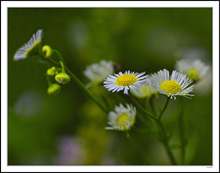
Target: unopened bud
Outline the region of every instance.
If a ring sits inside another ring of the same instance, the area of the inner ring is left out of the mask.
[[[49,95],[56,95],[60,93],[61,87],[60,85],[56,84],[51,84],[48,89],[47,92]]]
[[[62,72],[58,74],[55,76],[55,80],[59,83],[62,84],[66,84],[71,81],[70,80],[69,74],[68,76],[65,72],[64,72]]]
[[[43,56],[46,58],[50,58],[52,54],[52,48],[50,46],[46,45],[44,47],[43,45],[42,52]]]
[[[53,76],[57,74],[58,72],[56,68],[57,67],[52,67],[48,69],[47,72],[48,77],[49,76]]]

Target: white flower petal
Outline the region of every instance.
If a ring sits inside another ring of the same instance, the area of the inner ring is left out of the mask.
[[[200,80],[204,78],[210,74],[209,72],[210,68],[209,66],[204,63],[199,59],[183,59],[179,61],[175,64],[175,67],[178,71],[187,75],[188,76],[190,76],[190,70],[192,69],[196,71],[198,75],[198,79]]]
[[[149,81],[148,77],[147,75],[143,76],[145,73],[145,72],[140,73],[132,72],[129,70],[127,71],[124,72],[126,73],[119,72],[119,74],[110,75],[105,79],[104,83],[104,87],[108,89],[108,90],[113,92],[117,91],[118,92],[122,90],[124,90],[123,92],[124,94],[128,94],[128,90],[131,89],[133,89],[139,87],[140,89],[139,85],[140,85],[147,82],[148,81]],[[136,77],[138,79],[135,82],[129,85],[118,85],[116,82],[117,78],[123,75],[126,75],[124,74],[128,75],[127,74],[132,75]]]
[[[180,73],[175,71],[175,69],[172,73],[170,77],[169,75],[169,71],[165,69],[162,72],[161,69],[158,73],[154,73],[151,78],[152,87],[158,92],[162,94],[166,95],[172,99],[172,98],[176,99],[176,96],[183,96],[188,97],[186,96],[191,96],[193,95],[189,94],[193,90],[193,86],[188,86],[193,82],[187,78],[186,79],[186,75]],[[170,94],[172,93],[167,94],[164,90],[160,88],[160,85],[164,82],[169,80],[176,81],[180,86],[182,91],[180,92],[174,93],[176,94]]]
[[[99,62],[101,63],[96,63],[89,66],[88,66],[84,72],[84,75],[88,78],[89,78],[92,83],[99,83],[103,81],[108,75],[109,77],[109,81],[112,82],[117,78],[113,75],[112,75],[114,72],[113,64],[112,61],[107,61],[103,60],[101,61]]]
[[[38,44],[42,41],[43,34],[43,30],[41,29],[39,30],[38,30],[36,34],[33,34],[32,38],[26,43],[28,44],[26,44],[17,51],[14,56],[14,60],[18,60],[27,58],[27,54],[29,50],[30,51],[32,49]]]

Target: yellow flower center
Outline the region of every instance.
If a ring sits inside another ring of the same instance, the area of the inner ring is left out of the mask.
[[[95,74],[94,77],[95,77],[94,81],[97,82],[100,80],[98,75]]]
[[[191,80],[198,81],[199,80],[199,76],[197,70],[194,69],[190,69],[189,72],[189,77]]]
[[[127,124],[128,126],[128,120],[132,126],[133,122],[129,116],[127,115],[129,114],[123,113],[118,119],[117,121],[120,127],[124,127],[126,129]]]
[[[171,94],[175,94],[182,91],[182,89],[180,85],[176,81],[172,80],[167,80],[161,84],[160,87],[160,88],[166,92],[166,94],[170,95]]]
[[[135,75],[129,74],[124,74],[120,76],[116,79],[116,84],[122,86],[128,86],[136,82],[137,81],[137,77]]]
[[[147,88],[145,87],[143,87],[142,90],[144,94],[147,94]]]

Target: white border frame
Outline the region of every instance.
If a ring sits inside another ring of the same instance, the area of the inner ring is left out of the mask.
[[[1,95],[2,93],[1,102],[1,154],[1,171],[8,172],[29,172],[33,171],[42,172],[74,172],[72,171],[83,172],[87,171],[90,172],[103,172],[107,171],[118,172],[159,172],[157,171],[166,172],[177,172],[181,171],[190,172],[219,172],[219,2],[217,1],[53,1],[55,2],[47,1],[1,1],[1,45]],[[8,68],[7,60],[8,40],[8,12],[7,8],[11,7],[17,8],[22,7],[26,8],[33,7],[48,7],[52,8],[55,7],[60,8],[64,7],[71,8],[83,7],[81,8],[104,7],[110,8],[119,7],[124,8],[129,7],[133,8],[138,7],[142,8],[147,7],[155,7],[164,8],[168,7],[173,8],[178,7],[182,8],[183,7],[205,7],[213,9],[213,36],[212,34],[213,42],[213,104],[213,166],[7,166],[8,159],[7,152],[7,134],[8,128],[7,123],[8,107],[8,97],[7,99],[8,91],[8,82],[7,78]]]

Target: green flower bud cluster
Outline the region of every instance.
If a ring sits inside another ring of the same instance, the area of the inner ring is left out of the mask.
[[[54,67],[49,68],[47,71],[47,75],[52,77],[53,76],[54,76],[62,71],[62,70],[63,69],[59,68],[52,66]]]
[[[61,64],[62,69],[61,68],[57,68],[57,67],[52,67],[47,70],[47,79],[48,79],[49,88],[48,88],[48,91],[47,91],[49,95],[56,95],[59,94],[60,90],[61,90],[61,86],[59,84],[66,84],[70,82],[70,78],[69,75],[65,73],[65,69],[62,61],[60,61],[60,64]],[[54,80],[54,78],[57,83],[51,83],[51,81],[50,81],[52,79]],[[59,83],[59,84],[56,84]],[[54,76],[55,76],[55,77]]]

